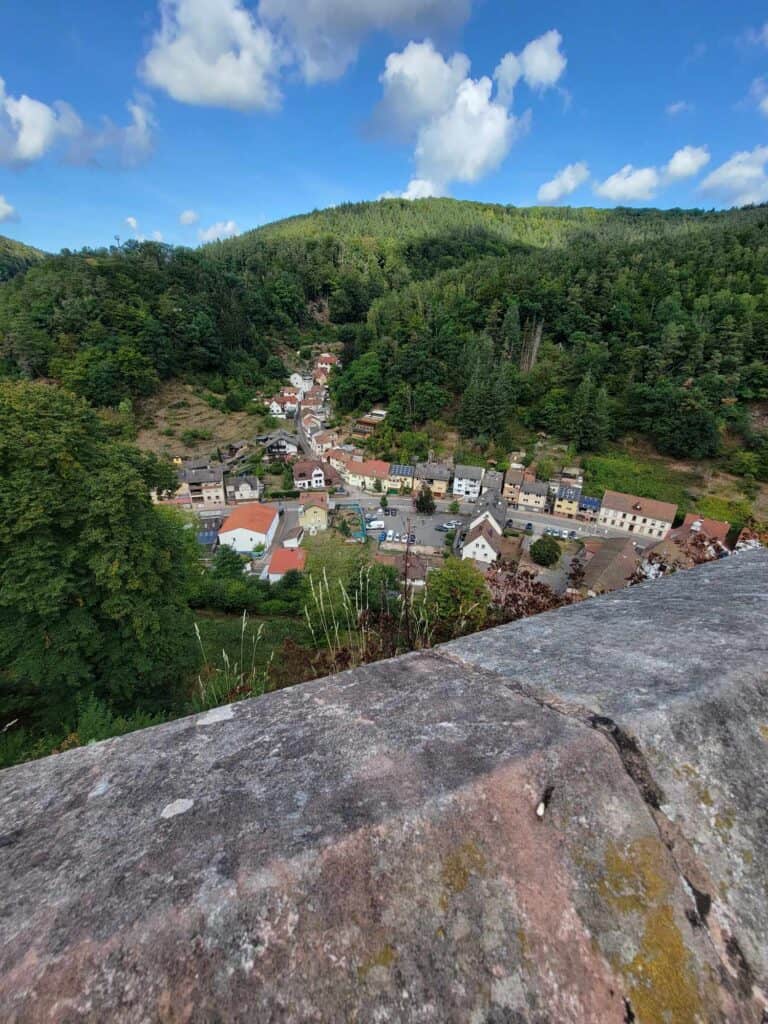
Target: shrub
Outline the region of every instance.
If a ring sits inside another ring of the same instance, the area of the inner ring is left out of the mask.
[[[558,562],[561,554],[560,544],[551,536],[543,536],[532,544],[530,550],[531,556],[537,564],[546,567],[554,565]]]

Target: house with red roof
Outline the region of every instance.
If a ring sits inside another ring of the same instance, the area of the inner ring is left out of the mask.
[[[256,502],[242,504],[236,507],[225,521],[218,533],[219,543],[228,545],[240,553],[247,554],[260,547],[266,549],[273,541],[279,520],[278,513],[275,508]]]
[[[267,571],[269,583],[277,582],[290,571],[303,572],[306,564],[307,551],[300,548],[279,548],[273,555]]]

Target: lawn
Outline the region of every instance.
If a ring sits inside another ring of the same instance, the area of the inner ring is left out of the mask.
[[[605,490],[612,490],[648,498],[670,502],[678,505],[681,511],[686,511],[695,505],[697,494],[701,491],[703,480],[698,472],[673,469],[660,459],[622,452],[613,452],[609,454],[589,456],[583,459],[584,477],[584,492],[600,498]]]

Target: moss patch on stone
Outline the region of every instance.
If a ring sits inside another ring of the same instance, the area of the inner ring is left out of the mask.
[[[643,931],[639,948],[631,961],[624,962],[617,958],[613,964],[626,979],[628,996],[638,1020],[646,1024],[689,1024],[698,1019],[705,1019],[698,982],[692,968],[692,960],[674,916],[664,848],[658,838],[649,836],[636,840],[623,850],[612,843],[606,851],[604,875],[597,886],[601,896],[621,914],[637,914],[643,921]]]
[[[440,901],[441,909],[446,910],[451,897],[462,892],[466,889],[473,874],[482,874],[485,868],[485,857],[476,845],[472,842],[468,841],[446,856],[443,862],[441,873],[443,891]]]

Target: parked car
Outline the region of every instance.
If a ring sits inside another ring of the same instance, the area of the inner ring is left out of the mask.
[[[384,528],[385,524],[383,520],[375,519],[367,522],[367,530],[379,530]]]
[[[411,533],[408,537],[408,543],[413,544],[417,543],[416,542],[416,535]]]
[[[379,535],[378,539],[380,543],[385,542],[387,539],[387,532],[383,530],[379,533]]]
[[[393,530],[389,530],[386,534],[386,538],[385,538],[387,542],[392,542],[394,538],[394,532]]]
[[[399,532],[395,532],[397,533],[394,533],[394,542],[399,543],[401,539]]]
[[[568,538],[572,540],[576,539],[577,537],[577,532],[574,530],[570,530],[568,534]]]
[[[533,523],[529,522],[528,522],[525,527],[525,532],[530,533],[532,533],[534,529]]]

